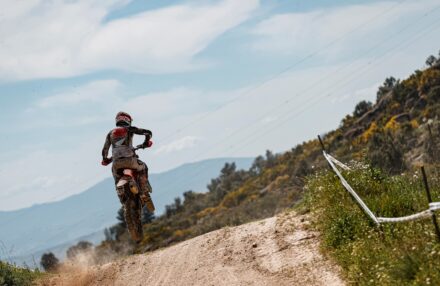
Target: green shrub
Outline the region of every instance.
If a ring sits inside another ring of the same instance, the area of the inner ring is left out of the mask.
[[[331,254],[342,267],[349,284],[358,285],[440,285],[440,243],[437,242],[432,223],[430,219],[396,224],[384,224],[382,231],[364,215],[334,174],[329,171],[324,171],[308,178],[304,202],[304,206],[312,210],[315,214],[314,226],[322,233],[323,239],[322,250]],[[343,173],[347,180],[377,216],[394,217],[409,215],[427,209],[428,204],[421,180],[418,174],[411,176],[387,176],[378,170],[365,166],[357,166],[354,171]],[[438,200],[440,195],[438,183],[435,178],[431,179],[434,200]]]
[[[32,285],[33,280],[42,274],[37,270],[34,271],[26,268],[20,268],[5,262],[0,261],[0,285],[4,286],[12,286]]]

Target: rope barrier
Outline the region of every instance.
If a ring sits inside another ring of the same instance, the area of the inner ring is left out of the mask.
[[[323,154],[333,170],[339,178],[341,182],[346,189],[352,196],[357,202],[367,215],[378,225],[381,224],[373,213],[362,200],[352,188],[342,175],[338,169],[336,167],[334,162],[333,161],[325,151],[323,151]]]
[[[434,212],[440,210],[440,202],[435,202],[429,203],[429,209],[420,212],[415,214],[401,217],[389,218],[391,217],[376,217],[373,213],[349,184],[345,179],[337,168],[336,165],[345,170],[350,170],[350,168],[336,159],[325,151],[323,151],[323,155],[328,162],[330,166],[339,178],[342,184],[345,188],[353,197],[357,202],[366,214],[377,224],[386,223],[394,223],[412,221],[423,219],[427,218],[432,216]]]
[[[432,213],[430,209],[423,211],[412,215],[401,217],[394,218],[380,217],[378,219],[380,223],[391,223],[404,222],[411,221],[428,218],[429,217],[433,214]]]
[[[431,202],[433,203],[429,203],[430,209],[431,211],[435,211],[440,210],[440,202]]]
[[[339,161],[329,154],[326,155],[337,165],[343,169],[347,171],[351,170],[351,168]]]

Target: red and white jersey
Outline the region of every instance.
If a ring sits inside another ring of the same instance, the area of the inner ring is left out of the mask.
[[[102,152],[103,158],[107,158],[110,145],[112,148],[112,152],[113,160],[116,160],[120,158],[127,158],[135,156],[132,143],[134,134],[141,135],[145,135],[145,142],[148,142],[152,136],[152,132],[148,130],[130,126],[131,127],[117,127],[108,133],[106,139]]]

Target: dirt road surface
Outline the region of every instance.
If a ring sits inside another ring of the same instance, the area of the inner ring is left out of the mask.
[[[166,285],[229,285],[290,285],[345,285],[339,277],[339,269],[319,253],[319,244],[318,233],[314,232],[309,229],[308,217],[291,212],[282,214],[271,218],[235,227],[229,227],[203,235],[167,248],[140,255],[136,255],[107,264],[84,269],[70,273],[64,273],[41,282],[40,285],[121,285],[128,286],[149,285],[153,286]]]

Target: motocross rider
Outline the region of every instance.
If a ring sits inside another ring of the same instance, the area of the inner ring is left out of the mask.
[[[150,130],[143,129],[131,126],[132,118],[128,113],[120,112],[116,116],[116,127],[108,133],[102,151],[102,165],[106,166],[113,161],[112,171],[116,186],[116,184],[122,176],[118,171],[122,169],[132,169],[137,171],[138,175],[138,180],[140,191],[140,197],[144,205],[150,198],[149,193],[153,191],[148,180],[148,169],[145,163],[139,160],[133,149],[132,143],[134,134],[139,135],[144,135],[145,137],[143,144],[136,146],[142,148],[148,148],[152,146],[153,142],[151,141],[152,133]],[[121,203],[124,204],[125,200],[124,193],[122,193],[116,188]],[[112,159],[108,158],[108,154],[110,146],[112,147]]]

